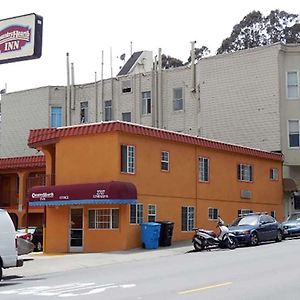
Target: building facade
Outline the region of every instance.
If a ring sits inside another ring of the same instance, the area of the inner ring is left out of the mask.
[[[30,207],[45,207],[46,211],[45,237],[44,252],[95,252],[135,248],[141,246],[141,233],[140,224],[144,222],[169,220],[174,223],[173,240],[192,239],[194,226],[215,229],[218,214],[228,223],[240,214],[255,211],[265,211],[281,220],[283,216],[282,193],[282,158],[280,154],[224,143],[175,132],[118,121],[100,123],[54,128],[37,129],[30,132],[28,142],[29,146],[42,151],[46,159],[46,176],[53,179],[51,185],[42,187],[34,187],[30,190],[29,201]]]
[[[72,84],[65,87],[46,87],[2,95],[1,148],[1,157],[35,154],[35,150],[29,149],[26,144],[26,135],[31,128],[52,127],[115,120],[121,120],[228,142],[284,154],[283,177],[290,183],[285,185],[285,215],[300,209],[300,199],[297,192],[300,185],[300,81],[299,77],[300,63],[300,45],[287,45],[275,44],[273,45],[204,58],[192,65],[173,69],[162,70],[160,55],[154,61],[152,70],[148,72],[150,55],[139,52],[130,60],[130,64],[120,71],[119,76],[87,84],[77,85]]]

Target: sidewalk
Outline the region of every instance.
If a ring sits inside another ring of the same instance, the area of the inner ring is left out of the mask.
[[[101,253],[83,253],[61,254],[54,254],[32,253],[22,256],[24,263],[23,267],[7,269],[4,270],[4,276],[31,276],[49,273],[60,272],[83,268],[112,264],[116,263],[125,262],[144,260],[174,255],[183,254],[193,249],[192,242],[188,240],[186,241],[178,241],[172,242],[172,245],[167,247],[160,247],[156,249],[146,249],[140,248],[124,251],[117,251]]]

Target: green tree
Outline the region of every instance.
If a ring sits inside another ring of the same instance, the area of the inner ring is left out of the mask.
[[[221,45],[217,51],[217,54],[233,52],[240,50],[261,46],[268,45],[278,42],[287,43],[300,43],[300,34],[299,27],[300,19],[299,15],[286,13],[285,11],[273,10],[268,16],[264,16],[258,11],[254,11],[245,16],[242,21],[234,26],[230,37],[224,39]]]
[[[201,58],[209,55],[210,54],[210,50],[205,46],[200,47],[202,48],[195,48],[195,60],[197,61],[201,59]],[[191,62],[191,56],[189,56],[189,57],[186,64]]]
[[[182,61],[179,59],[172,57],[168,55],[162,54],[162,68],[165,69],[174,68],[178,67],[183,66],[183,61]]]

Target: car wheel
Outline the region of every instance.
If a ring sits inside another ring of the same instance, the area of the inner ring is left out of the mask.
[[[277,233],[276,242],[281,242],[283,238],[283,235],[281,230],[278,230]]]
[[[256,232],[253,232],[250,236],[250,246],[256,246],[260,243],[259,242],[258,236]]]
[[[37,242],[36,246],[35,251],[39,252],[42,251],[42,243],[41,242]]]

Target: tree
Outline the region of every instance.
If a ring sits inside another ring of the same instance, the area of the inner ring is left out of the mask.
[[[244,17],[242,21],[234,26],[230,37],[224,39],[220,47],[217,51],[217,54],[233,52],[240,50],[261,46],[268,45],[278,42],[285,43],[300,43],[300,19],[299,15],[286,13],[285,11],[273,10],[269,15],[265,17],[258,11],[253,11]]]
[[[200,47],[202,48],[195,48],[195,60],[197,61],[201,59],[201,58],[209,55],[210,54],[210,50],[205,46]],[[191,56],[189,56],[189,57],[186,64],[190,63],[191,61]]]
[[[162,69],[176,68],[177,67],[183,66],[183,62],[179,59],[172,57],[168,55],[162,54]]]

